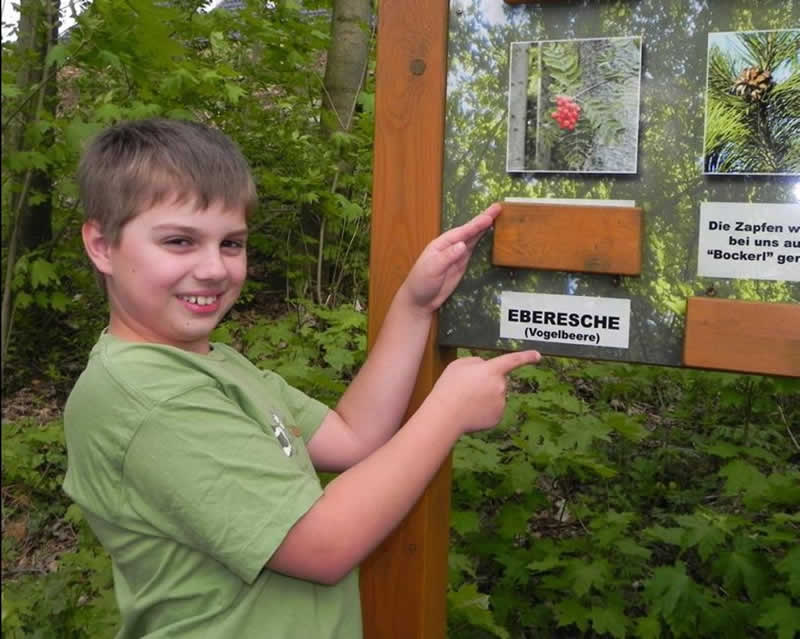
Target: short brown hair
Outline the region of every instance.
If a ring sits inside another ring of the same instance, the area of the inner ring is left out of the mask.
[[[257,202],[256,191],[248,164],[238,147],[223,133],[206,125],[188,121],[153,118],[143,120],[123,122],[106,129],[93,139],[83,155],[78,171],[79,191],[86,219],[98,222],[103,234],[111,244],[118,244],[123,227],[132,218],[169,198],[184,201],[195,198],[201,211],[220,201],[228,209],[243,207],[247,216],[255,209]]]

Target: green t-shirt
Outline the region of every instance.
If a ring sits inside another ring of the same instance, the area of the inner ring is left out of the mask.
[[[118,638],[321,639],[352,639],[362,637],[357,571],[331,587],[263,569],[292,526],[323,493],[305,446],[329,409],[292,387],[276,374],[261,371],[231,348],[216,343],[206,356],[163,345],[124,342],[106,333],[99,340],[66,405],[64,420],[69,463],[63,489],[83,510],[93,530],[112,557],[115,591],[123,622]]]

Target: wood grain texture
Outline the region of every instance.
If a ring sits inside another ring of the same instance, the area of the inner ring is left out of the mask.
[[[441,0],[412,0],[381,3],[376,72],[376,115],[374,153],[373,204],[370,259],[368,345],[372,345],[394,295],[423,247],[440,232],[441,216],[448,3]],[[441,639],[446,633],[446,595],[451,471],[449,459],[405,521],[361,566],[361,594],[365,639]],[[435,326],[427,345],[408,414],[412,414],[428,394],[453,351],[442,352],[434,345]]]
[[[550,270],[628,275],[640,275],[642,262],[642,212],[640,208],[632,207],[503,202],[503,212],[494,224],[492,262],[498,266]]]
[[[732,371],[800,377],[800,305],[695,297],[688,299],[683,359],[686,366]]]

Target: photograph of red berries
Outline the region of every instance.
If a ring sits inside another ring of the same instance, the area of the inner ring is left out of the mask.
[[[703,166],[705,174],[778,175],[800,175],[800,29],[710,33],[708,37],[708,56]]]
[[[618,37],[512,43],[509,90],[509,140],[507,168],[511,172],[621,173],[636,173],[638,140],[642,41],[641,37]]]

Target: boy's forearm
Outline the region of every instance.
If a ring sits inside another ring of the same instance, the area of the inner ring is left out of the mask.
[[[541,355],[535,351],[522,351],[503,354],[487,360],[476,357],[461,358],[448,365],[421,406],[402,428],[385,444],[340,475],[326,487],[324,494],[292,528],[269,563],[270,568],[301,578],[331,583],[336,581],[366,556],[406,515],[432,478],[461,433],[479,431],[496,425],[502,417],[506,402],[507,375],[517,367],[538,362]]]
[[[445,406],[427,401],[395,436],[371,455],[340,475],[326,486],[324,494],[293,528],[268,564],[269,568],[301,578],[327,583],[335,583],[362,561],[396,526],[409,511],[439,468],[459,436],[460,428]]]
[[[367,450],[373,450],[385,442],[396,432],[407,410],[432,322],[433,312],[415,307],[408,298],[406,288],[401,286],[391,305],[365,363],[336,406],[336,411],[361,439],[365,441]]]

